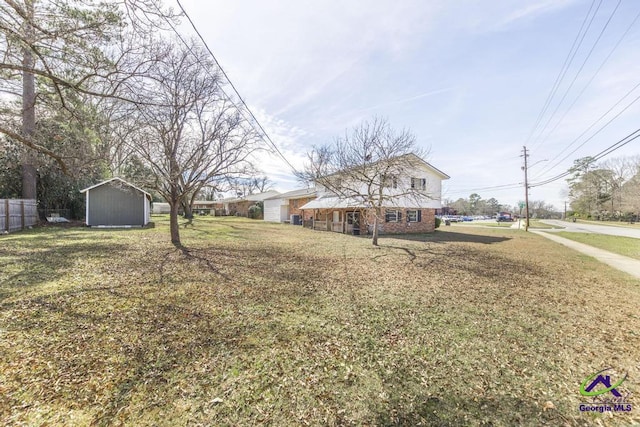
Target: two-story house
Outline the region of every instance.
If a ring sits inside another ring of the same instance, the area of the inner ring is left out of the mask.
[[[371,234],[376,223],[380,234],[399,233],[415,233],[432,232],[435,228],[435,210],[441,208],[442,181],[450,177],[413,153],[387,160],[384,166],[378,162],[367,165],[359,166],[353,170],[337,173],[316,182],[317,198],[300,207],[305,218],[309,216],[313,219],[304,223],[314,229],[353,234]]]

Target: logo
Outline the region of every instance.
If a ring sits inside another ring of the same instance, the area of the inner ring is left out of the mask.
[[[619,388],[627,379],[627,374],[617,381],[612,383],[612,379],[610,375],[602,375],[613,368],[606,368],[587,377],[580,385],[580,395],[591,398],[591,402],[580,404],[579,408],[580,412],[630,412],[632,409],[632,405],[629,401],[630,393]]]

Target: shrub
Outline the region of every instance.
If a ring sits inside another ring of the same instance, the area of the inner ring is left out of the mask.
[[[261,219],[263,214],[261,205],[260,204],[256,204],[249,207],[248,212],[248,217],[252,219]]]
[[[435,227],[436,229],[440,227],[442,221],[441,218],[436,217],[435,220]]]

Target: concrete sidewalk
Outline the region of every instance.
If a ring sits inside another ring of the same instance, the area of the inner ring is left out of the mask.
[[[632,258],[610,252],[568,239],[543,231],[529,229],[530,232],[537,234],[561,244],[582,253],[593,257],[602,262],[607,264],[612,267],[629,274],[640,280],[640,261]]]

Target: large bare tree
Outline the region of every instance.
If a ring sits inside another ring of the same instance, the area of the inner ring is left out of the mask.
[[[227,189],[232,192],[238,197],[250,195],[258,193],[262,193],[273,189],[274,183],[265,175],[260,176],[255,173],[257,172],[248,171],[250,177],[234,178],[230,179],[225,189]]]
[[[299,177],[307,181],[313,181],[333,195],[354,205],[365,209],[373,216],[372,244],[378,246],[378,225],[383,217],[383,208],[397,206],[399,201],[413,200],[419,203],[431,198],[422,185],[412,185],[407,179],[423,160],[425,153],[417,147],[415,136],[408,130],[395,131],[386,119],[374,118],[359,125],[331,144],[317,148],[308,154],[308,160],[303,171],[299,173]]]
[[[64,172],[68,172],[68,153],[75,150],[67,150],[65,154],[48,146],[44,136],[38,133],[36,120],[48,111],[56,112],[60,109],[68,110],[70,120],[83,120],[76,115],[78,103],[68,102],[73,98],[127,98],[128,82],[132,75],[143,73],[152,65],[139,61],[139,54],[145,50],[145,36],[167,19],[171,19],[171,14],[162,11],[160,0],[126,0],[107,2],[88,0],[63,0],[51,1],[29,0],[6,0],[0,4],[0,94],[0,133],[23,145],[23,198],[36,198],[36,154],[40,153],[55,159]]]
[[[142,101],[138,103],[136,119],[140,127],[131,140],[132,147],[154,173],[153,181],[148,184],[165,198],[170,206],[170,223],[171,241],[177,246],[181,246],[178,219],[178,210],[181,205],[189,205],[203,187],[210,186],[234,176],[243,175],[250,167],[249,156],[257,148],[255,131],[247,124],[235,106],[228,101],[221,88],[222,80],[208,53],[194,42],[189,48],[171,40],[157,41],[152,53],[157,65],[140,81]]]

